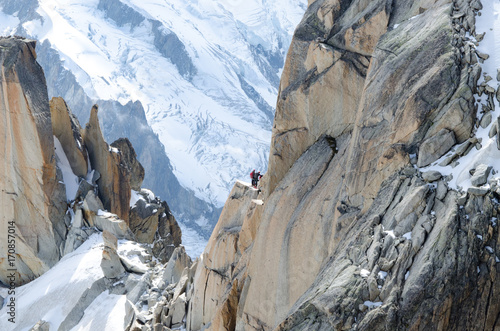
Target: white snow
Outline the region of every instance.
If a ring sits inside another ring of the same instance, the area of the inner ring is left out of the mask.
[[[238,77],[243,78],[271,108],[275,108],[278,86],[267,79],[252,48],[260,47],[263,52],[279,52],[284,56],[290,43],[294,29],[301,19],[307,6],[307,0],[170,0],[122,0],[147,19],[133,29],[128,25],[120,27],[97,8],[98,0],[41,0],[38,12],[44,19],[24,23],[23,28],[31,35],[41,41],[48,40],[63,59],[65,68],[71,71],[90,98],[111,99],[124,103],[139,100],[145,108],[148,123],[159,136],[172,163],[174,172],[182,185],[193,190],[198,197],[222,207],[236,179],[245,176],[250,166],[266,169],[271,135],[271,124],[267,115],[256,106],[243,90]],[[154,47],[154,37],[151,32],[151,19],[157,20],[180,38],[198,73],[190,80],[180,74],[177,68]],[[0,31],[13,31],[20,22],[15,16],[2,14],[0,18]]]
[[[122,239],[118,241],[118,245],[117,252],[121,258],[127,260],[131,264],[137,267],[138,271],[139,270],[147,271],[148,267],[143,261],[147,257],[147,253],[146,249],[136,242]],[[143,259],[140,258],[143,257]]]
[[[152,201],[156,199],[154,198],[156,198],[154,193],[150,190],[149,189],[141,188],[141,193],[146,194],[148,197],[149,201]]]
[[[117,215],[104,210],[98,209],[98,213],[97,214],[98,216],[109,217],[113,217],[117,216]]]
[[[0,8],[0,35],[3,36],[9,36],[14,34],[16,29],[15,27],[20,23],[19,19],[15,16],[7,15],[2,12],[1,7]]]
[[[369,276],[370,275],[370,271],[369,271],[365,269],[361,269],[360,274],[361,276],[365,278]]]
[[[82,294],[96,281],[104,276],[100,264],[102,257],[103,244],[101,235],[94,234],[75,251],[65,256],[53,267],[40,277],[29,283],[16,289],[16,330],[27,330],[42,319],[50,323],[50,329],[57,330],[64,317],[68,315]],[[0,330],[12,330],[12,325],[7,321],[6,306],[0,312]]]
[[[383,232],[388,234],[386,235],[392,236],[390,237],[394,238],[396,237],[393,230],[387,230]]]
[[[127,311],[127,299],[125,295],[120,295],[110,294],[108,290],[107,290],[96,297],[85,311],[84,315],[80,321],[75,327],[70,330],[75,331],[92,331],[96,330],[117,331],[123,331],[126,327],[125,322],[125,318]],[[132,309],[132,305],[128,304],[128,310]]]
[[[143,196],[141,195],[136,191],[135,190],[131,190],[131,192],[130,207],[136,206],[135,205],[140,199],[144,200]]]
[[[477,238],[481,240],[483,240],[483,239],[482,235],[476,235]]]
[[[387,277],[387,272],[383,271],[379,271],[378,273],[378,277],[383,280]]]
[[[68,201],[74,200],[79,186],[79,178],[74,174],[67,157],[65,153],[59,140],[54,135],[54,142],[55,152],[58,158],[57,166],[61,169],[66,190],[66,196]]]
[[[184,246],[187,253],[193,260],[200,256],[203,252],[207,244],[207,240],[203,238],[200,234],[195,231],[194,229],[186,227],[182,222],[178,222],[182,232],[182,245]]]
[[[371,308],[375,308],[380,306],[384,303],[383,302],[379,302],[365,301],[363,304],[368,307]]]
[[[405,278],[406,281],[409,276],[410,275],[410,271],[407,271],[405,274],[404,278]]]
[[[491,254],[495,253],[494,252],[493,248],[489,246],[486,246],[485,249]]]
[[[252,199],[252,202],[258,205],[262,205],[264,204],[263,200],[257,199]]]
[[[453,178],[449,183],[450,188],[466,190],[472,186],[469,170],[474,168],[481,164],[491,165],[497,173],[500,169],[498,161],[500,158],[500,152],[496,146],[496,137],[489,138],[488,133],[495,120],[500,114],[500,108],[497,100],[494,97],[495,109],[492,113],[492,124],[485,128],[479,127],[475,135],[481,140],[481,150],[474,148],[464,157],[458,159],[459,165],[454,168],[451,165],[444,167],[437,165],[451,153],[448,153],[431,166],[421,169],[422,171],[433,170],[439,171],[445,176],[452,174]],[[481,84],[484,80],[484,74],[487,74],[493,79],[487,84],[496,90],[500,83],[497,79],[497,68],[500,68],[500,1],[496,0],[494,1],[483,1],[483,9],[480,16],[476,16],[476,33],[481,33],[486,32],[483,40],[479,43],[478,50],[483,53],[489,54],[489,59],[485,60],[482,65],[482,74],[478,84]],[[475,96],[480,99],[479,104],[486,103],[487,98],[484,93],[481,97]],[[481,109],[480,105],[478,111],[478,117]]]
[[[407,240],[411,240],[412,236],[411,230],[410,232],[406,232],[408,233],[403,234],[403,237],[407,239]]]

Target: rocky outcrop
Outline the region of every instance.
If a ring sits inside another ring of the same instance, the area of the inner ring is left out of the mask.
[[[144,179],[145,172],[143,167],[139,161],[137,160],[137,156],[133,147],[129,140],[126,138],[119,138],[118,140],[114,141],[111,145],[112,148],[116,148],[120,151],[121,157],[121,166],[125,167],[130,174],[130,185],[133,190],[140,191],[142,183]]]
[[[403,330],[492,330],[498,328],[499,305],[492,299],[500,285],[496,277],[498,240],[496,219],[500,207],[496,201],[498,177],[490,178],[490,167],[481,164],[470,171],[476,186],[460,193],[449,187],[451,176],[419,169],[446,155],[454,162],[480,142],[474,135],[476,116],[474,93],[494,93],[485,86],[477,86],[481,71],[477,58],[487,58],[474,51],[466,31],[475,36],[474,18],[480,6],[479,1],[318,1],[311,2],[304,18],[296,31],[282,78],[274,126],[268,173],[264,177],[261,194],[236,185],[197,267],[193,294],[189,302],[187,329],[286,330]],[[457,142],[465,145],[446,154]]]
[[[42,69],[36,62],[35,41],[12,38],[0,38],[1,83],[0,88],[1,135],[0,142],[3,147],[1,154],[1,209],[0,266],[0,281],[6,284],[10,283],[7,278],[10,269],[15,270],[15,281],[16,285],[25,283],[37,277],[58,261],[60,257],[59,247],[65,236],[64,216],[66,209],[66,199],[64,185],[60,184],[61,174],[56,167],[50,110],[46,87]]]
[[[101,263],[101,267],[103,271],[105,277],[112,279],[116,278],[126,271],[122,265],[119,257],[117,253],[117,238],[113,234],[106,230],[103,230],[103,238],[104,246],[102,259]]]
[[[53,135],[58,138],[69,161],[74,174],[80,177],[86,177],[89,168],[88,165],[88,158],[86,148],[81,135],[82,129],[76,117],[70,112],[66,103],[63,98],[53,98],[50,102],[50,106],[52,123]],[[71,199],[74,197],[67,197]]]
[[[189,306],[190,313],[187,320],[187,327],[193,330],[198,330],[204,325],[208,325],[216,314],[217,309],[220,308],[226,293],[232,290],[232,280],[242,267],[237,265],[240,260],[245,260],[240,257],[246,252],[240,249],[239,243],[240,233],[243,233],[242,228],[253,221],[251,214],[248,210],[257,206],[252,200],[257,198],[258,192],[248,184],[237,182],[233,188],[226,203],[216,227],[198,263],[194,281],[194,291]],[[249,231],[245,231],[245,235],[250,236]]]
[[[99,188],[99,195],[106,209],[111,212],[116,214],[123,220],[128,221],[129,215],[129,206],[131,194],[130,177],[131,176],[128,168],[128,164],[123,161],[119,150],[108,145],[104,139],[100,127],[98,117],[98,108],[96,104],[92,109],[90,118],[85,128],[83,135],[88,152],[90,161],[92,165],[99,173],[100,177],[97,181]]]

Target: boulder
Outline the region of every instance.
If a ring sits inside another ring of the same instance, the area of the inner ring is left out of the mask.
[[[443,129],[434,136],[429,138],[422,143],[419,149],[418,161],[417,166],[420,167],[424,167],[430,164],[438,159],[451,149],[456,143],[455,136],[454,132],[446,129]]]
[[[106,230],[110,232],[115,236],[120,239],[127,239],[132,240],[134,239],[134,235],[129,228],[126,222],[118,217],[117,215],[107,212],[100,211],[98,214],[93,217],[92,222],[95,227],[101,231]]]
[[[185,268],[190,267],[192,263],[191,258],[186,254],[184,246],[178,246],[175,250],[163,271],[161,276],[163,283],[168,284],[178,283]]]
[[[166,237],[158,239],[154,242],[152,250],[153,255],[161,262],[159,263],[167,263],[172,255],[174,251],[176,246],[174,244],[173,237],[172,237],[169,232]]]
[[[425,182],[433,182],[440,179],[442,176],[440,172],[438,171],[428,171],[423,173],[422,172],[422,176]]]
[[[129,215],[129,225],[131,230],[134,234],[138,242],[152,244],[154,241],[156,232],[157,232],[159,221],[164,211],[163,207],[159,204],[154,203],[150,203],[143,199],[139,199],[134,206],[131,207]]]
[[[97,195],[92,191],[88,191],[84,199],[82,206],[83,214],[85,219],[88,223],[89,226],[94,226],[93,220],[95,216],[99,211],[100,210],[104,210],[104,207],[101,201]]]
[[[174,246],[176,247],[182,244],[182,231],[170,209],[167,203],[164,200],[161,204],[164,210],[160,217],[158,225],[158,233],[161,238],[166,238],[170,234],[172,237]]]
[[[113,234],[106,230],[103,230],[103,238],[104,246],[101,264],[101,267],[105,276],[105,277],[113,279],[118,277],[125,272],[125,270],[117,253],[117,238]]]
[[[475,186],[479,186],[483,185],[487,183],[487,179],[491,171],[492,167],[484,164],[479,164],[475,169],[474,173],[471,178],[471,184]]]
[[[183,324],[184,317],[186,316],[186,298],[185,294],[182,294],[174,300],[171,304],[169,310],[169,316],[171,316],[171,321],[172,327],[177,327]]]
[[[79,198],[84,199],[89,191],[94,191],[96,188],[93,184],[89,183],[86,179],[82,179],[79,184],[76,194],[76,198]]]
[[[121,159],[121,165],[125,166],[130,174],[130,185],[133,190],[140,191],[142,183],[144,179],[145,173],[144,169],[137,159],[137,156],[133,147],[129,140],[126,138],[120,138],[112,143],[111,146],[112,148],[116,148],[120,151]]]
[[[35,324],[29,331],[50,331],[50,323],[46,321],[42,320],[41,320]]]

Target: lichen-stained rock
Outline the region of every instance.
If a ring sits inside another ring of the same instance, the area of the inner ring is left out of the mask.
[[[80,177],[86,177],[88,170],[88,158],[84,143],[81,134],[82,128],[81,128],[77,118],[71,113],[65,101],[61,97],[57,98],[52,98],[50,102],[50,106],[52,121],[53,134],[58,138],[69,161],[74,174]]]
[[[35,41],[11,38],[0,38],[0,60],[1,70],[0,93],[0,144],[2,148],[0,154],[0,185],[1,191],[0,212],[0,279],[5,285],[10,283],[7,278],[9,268],[16,268],[15,285],[23,284],[39,276],[60,259],[59,247],[65,236],[64,216],[66,211],[66,201],[64,185],[60,184],[57,175],[49,104],[45,80],[42,69],[36,62]],[[8,233],[15,239],[15,253],[10,255],[16,258],[12,266],[8,264]]]
[[[129,215],[131,188],[130,182],[131,174],[127,163],[123,162],[119,149],[111,147],[105,142],[100,127],[98,116],[98,108],[96,104],[91,111],[90,118],[84,130],[84,141],[87,148],[92,167],[100,173],[100,177],[97,181],[99,189],[99,195],[106,209],[107,210],[118,215],[123,220],[128,221]]]

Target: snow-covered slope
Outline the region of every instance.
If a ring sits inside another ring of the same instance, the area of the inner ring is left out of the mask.
[[[20,21],[25,33],[43,41],[48,40],[64,61],[64,66],[72,72],[88,96],[93,99],[117,100],[124,104],[131,100],[141,102],[145,109],[148,123],[159,136],[172,163],[174,172],[182,185],[193,190],[197,196],[218,206],[223,204],[235,179],[245,176],[253,168],[265,169],[269,150],[270,133],[280,73],[292,34],[306,7],[306,1],[300,0],[265,1],[255,0],[211,0],[189,1],[173,0],[166,2],[162,0],[71,0],[67,1],[41,0],[35,15],[24,15],[22,10],[12,13],[13,9],[0,21],[0,32],[11,33]],[[7,8],[10,1],[0,1],[0,6]]]
[[[467,191],[472,186],[470,171],[481,164],[491,166],[495,173],[500,173],[500,166],[497,161],[500,157],[500,153],[495,135],[490,134],[492,127],[497,125],[497,119],[500,115],[500,109],[498,99],[500,95],[498,91],[500,84],[500,52],[500,0],[482,1],[481,16],[476,16],[476,33],[483,36],[477,46],[473,43],[477,40],[468,34],[472,41],[468,44],[472,50],[476,50],[483,54],[487,54],[488,58],[481,62],[482,74],[478,81],[479,85],[487,86],[496,91],[496,97],[490,97],[486,92],[476,96],[479,104],[477,113],[478,125],[475,133],[478,143],[464,156],[459,158],[454,162],[446,166],[442,166],[444,160],[450,157],[460,148],[465,148],[470,144],[469,140],[457,146],[432,165],[422,170],[438,170],[444,175],[451,175],[450,187]],[[486,115],[493,119],[488,122],[480,120]],[[498,175],[494,177],[498,180]],[[492,105],[492,109],[488,108]]]

